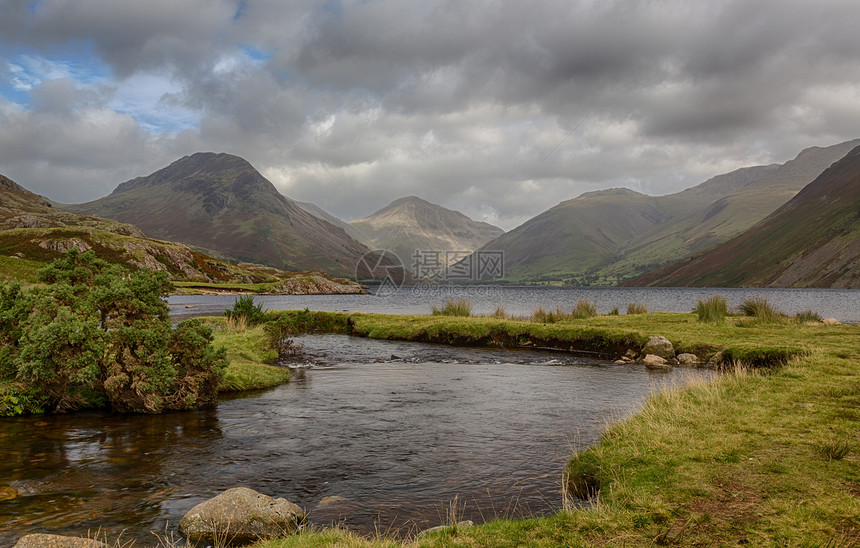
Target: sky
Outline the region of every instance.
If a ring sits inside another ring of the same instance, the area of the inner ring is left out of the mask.
[[[27,188],[61,203],[80,203],[108,195],[120,182],[149,174],[186,155],[201,151],[226,152],[245,157],[287,197],[314,203],[344,220],[361,218],[403,196],[415,195],[508,230],[564,200],[595,190],[620,186],[655,195],[675,192],[741,167],[787,161],[808,146],[825,146],[860,137],[860,41],[857,37],[860,3],[853,0],[611,1],[339,0],[0,0],[0,172]]]

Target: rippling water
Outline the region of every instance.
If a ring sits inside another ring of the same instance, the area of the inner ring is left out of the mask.
[[[303,337],[305,354],[289,385],[224,401],[206,410],[151,416],[113,415],[101,413],[4,419],[0,423],[0,478],[22,491],[20,498],[0,503],[0,545],[10,545],[26,531],[79,535],[103,526],[113,533],[127,528],[123,538],[154,545],[150,530],[163,531],[168,523],[175,525],[192,506],[230,487],[246,486],[273,496],[283,497],[310,510],[311,522],[324,524],[339,521],[359,531],[396,530],[403,533],[441,523],[445,506],[456,497],[465,505],[464,516],[480,522],[496,516],[541,514],[559,508],[560,473],[573,447],[595,442],[606,422],[638,408],[648,393],[664,385],[711,374],[700,370],[676,369],[670,373],[651,373],[642,366],[617,366],[554,352],[456,348],[325,335]],[[323,509],[314,509],[324,496],[343,496],[349,501]]]
[[[491,314],[499,304],[510,314],[529,315],[537,306],[571,308],[582,298],[596,303],[599,313],[606,313],[616,306],[624,313],[630,302],[644,302],[652,312],[690,312],[699,300],[718,294],[725,296],[730,307],[735,307],[748,297],[762,296],[783,312],[791,314],[810,309],[826,317],[834,317],[843,323],[860,323],[860,290],[811,289],[705,288],[635,288],[619,287],[597,288],[541,288],[535,287],[469,286],[439,287],[418,286],[401,288],[398,292],[387,296],[367,295],[262,296],[255,297],[271,310],[302,309],[329,311],[354,311],[399,314],[428,314],[432,304],[440,305],[448,298],[468,298],[473,304],[473,312],[477,314]],[[190,315],[219,315],[233,304],[235,296],[174,296],[169,299],[173,316],[179,318]]]

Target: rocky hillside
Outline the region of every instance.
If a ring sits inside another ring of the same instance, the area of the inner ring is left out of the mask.
[[[85,204],[61,206],[71,211],[119,220],[137,226],[148,236],[182,243],[205,253],[232,261],[262,263],[284,270],[292,271],[318,269],[339,276],[352,276],[359,258],[368,251],[366,247],[352,239],[341,229],[309,213],[284,196],[245,160],[229,154],[198,153],[183,158],[149,176],[137,178],[121,184],[108,196]]]
[[[781,165],[755,166],[715,177],[697,186],[678,193],[662,196],[649,196],[626,189],[614,189],[589,193],[561,203],[484,246],[483,250],[502,250],[505,254],[506,278],[511,281],[561,281],[574,284],[615,284],[672,263],[692,253],[698,252],[743,233],[787,201],[828,167],[859,144],[860,139],[824,148],[814,147],[804,150],[794,159]]]
[[[396,200],[368,217],[348,223],[362,235],[362,242],[370,248],[390,250],[399,256],[404,265],[409,265],[415,250],[447,252],[472,252],[502,234],[503,230],[487,223],[475,221],[463,214],[426,201],[413,195]],[[449,257],[455,261],[463,256],[451,253]]]
[[[842,159],[834,164],[782,206],[757,225],[739,236],[706,252],[632,280],[629,285],[694,286],[827,287],[838,288],[860,288],[860,147],[856,147]]]
[[[37,270],[73,247],[83,251],[94,250],[99,257],[134,269],[141,268],[167,271],[172,280],[214,283],[267,284],[267,291],[278,293],[353,293],[364,291],[360,286],[347,280],[338,280],[317,272],[299,273],[285,272],[266,266],[254,264],[234,264],[208,256],[181,244],[147,238],[137,227],[113,220],[68,212],[56,208],[47,200],[27,190],[0,174],[0,278],[33,281]]]

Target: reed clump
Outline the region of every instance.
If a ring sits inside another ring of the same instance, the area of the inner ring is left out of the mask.
[[[574,308],[572,312],[572,317],[575,319],[584,319],[593,317],[597,315],[597,308],[594,302],[586,300],[579,300]]]
[[[467,317],[471,316],[472,304],[468,299],[453,299],[449,298],[441,307],[435,305],[431,305],[432,315],[437,316],[450,316]]]
[[[627,309],[627,315],[642,314],[647,313],[648,311],[647,304],[639,302],[635,302],[633,303],[629,303]]]
[[[766,298],[757,296],[746,298],[738,307],[739,312],[746,316],[754,318],[757,322],[764,323],[782,323],[787,318],[784,314],[769,303]]]
[[[725,321],[728,311],[727,301],[723,296],[715,295],[704,301],[698,300],[697,305],[692,312],[697,313],[698,321],[708,323],[721,323]]]

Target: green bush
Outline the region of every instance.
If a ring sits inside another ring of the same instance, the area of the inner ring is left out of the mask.
[[[211,329],[196,322],[186,322],[173,329],[165,299],[171,288],[165,273],[145,270],[133,272],[96,258],[93,252],[82,253],[72,250],[39,272],[39,279],[46,285],[25,291],[15,285],[0,285],[0,385],[7,386],[5,403],[0,402],[0,414],[16,414],[44,410],[62,412],[91,407],[108,407],[116,411],[155,413],[172,409],[182,409],[215,402],[218,383],[226,366],[225,353],[213,349]],[[9,385],[19,387],[10,393]]]
[[[720,323],[724,322],[728,312],[727,302],[725,298],[719,295],[715,295],[704,301],[700,299],[693,311],[698,317],[698,321],[709,323]]]
[[[244,295],[236,298],[232,309],[225,310],[224,314],[229,319],[235,321],[244,321],[249,328],[265,322],[267,318],[265,313],[262,309],[263,304],[259,303],[255,304],[254,295]]]

